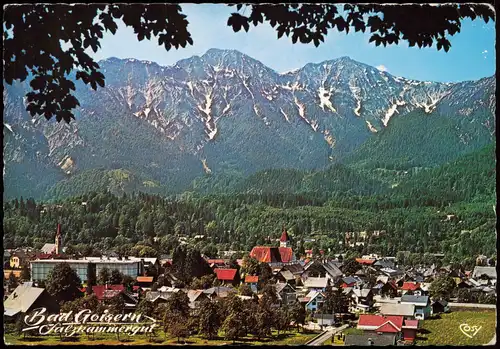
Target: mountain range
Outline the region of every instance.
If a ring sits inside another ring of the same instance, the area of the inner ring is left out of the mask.
[[[95,91],[77,80],[75,93],[81,105],[76,112],[76,120],[69,124],[47,121],[42,117],[31,118],[25,110],[24,96],[29,89],[29,80],[12,86],[4,84],[4,197],[35,197],[54,196],[62,187],[82,183],[86,187],[98,182],[117,191],[139,190],[163,193],[176,193],[195,188],[201,181],[207,184],[214,178],[235,181],[269,169],[292,169],[298,171],[327,171],[333,165],[340,163],[348,167],[345,171],[374,169],[406,170],[413,168],[439,166],[494,142],[495,122],[495,75],[476,81],[445,83],[405,79],[345,57],[319,63],[310,63],[299,69],[285,73],[278,73],[253,58],[234,50],[209,49],[204,55],[182,60],[172,66],[164,67],[149,61],[111,58],[98,62],[106,80],[106,87]]]

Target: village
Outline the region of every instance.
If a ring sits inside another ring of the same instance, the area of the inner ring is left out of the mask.
[[[189,285],[174,272],[175,255],[164,258],[119,256],[107,256],[75,258],[64,253],[62,228],[58,225],[54,243],[48,243],[39,251],[20,249],[4,251],[4,320],[9,338],[19,340],[27,336],[22,331],[22,318],[36,309],[44,308],[53,313],[82,308],[79,300],[92,295],[97,303],[83,302],[84,306],[103,307],[122,314],[147,312],[147,315],[157,315],[164,329],[175,338],[172,343],[197,343],[189,340],[205,333],[203,344],[230,344],[246,338],[246,344],[260,343],[263,338],[279,338],[280,331],[294,333],[297,341],[279,342],[274,344],[338,345],[406,345],[447,344],[451,343],[435,343],[430,337],[443,335],[439,325],[457,314],[470,322],[468,316],[475,313],[488,315],[488,320],[481,319],[483,345],[493,339],[495,326],[496,292],[496,262],[483,256],[478,256],[473,270],[464,270],[459,266],[416,266],[402,265],[395,257],[372,254],[347,259],[341,253],[334,259],[314,256],[311,250],[306,250],[305,256],[296,256],[287,231],[284,226],[277,246],[256,246],[243,259],[202,257],[208,272],[193,271],[196,276]],[[71,297],[60,300],[49,285],[50,279],[63,264],[70,267],[81,283]],[[236,318],[238,307],[258,312],[256,323],[263,323],[262,328],[228,331],[244,324],[246,318]],[[200,318],[215,315],[204,313],[215,303],[227,311],[230,317],[219,316],[209,331],[205,331]],[[171,309],[173,302],[178,307],[184,300],[188,306],[184,313],[172,313],[164,318],[158,309]],[[191,321],[183,327],[171,322],[183,322],[184,317]],[[465,341],[471,338],[461,335]],[[479,342],[461,342],[472,344]]]

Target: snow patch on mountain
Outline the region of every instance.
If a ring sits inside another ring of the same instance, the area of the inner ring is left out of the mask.
[[[285,113],[281,107],[280,106],[280,110],[283,115],[288,123],[290,123],[290,121],[287,114]]]
[[[329,130],[328,129],[324,131],[323,132],[324,138],[326,142],[327,142],[331,149],[332,148],[334,147],[336,142],[335,138],[331,135]]]
[[[371,132],[376,133],[378,132],[376,128],[367,120],[366,119],[366,123],[368,127],[368,128]]]
[[[396,109],[400,106],[401,106],[405,105],[405,101],[396,101],[390,106],[385,115],[382,121],[385,127],[387,126],[389,121],[394,114],[400,112]]]
[[[332,90],[333,92],[333,87],[328,90],[327,90],[322,86],[318,89],[318,93],[320,100],[320,106],[324,112],[324,108],[325,106],[333,112],[337,112],[333,106],[331,100],[330,102],[331,94]]]
[[[11,126],[9,124],[5,123],[4,122],[4,126],[12,133],[14,133]]]
[[[203,168],[203,170],[204,170],[206,174],[211,174],[212,172],[212,170],[208,167],[207,163],[207,159],[201,159],[202,164]]]

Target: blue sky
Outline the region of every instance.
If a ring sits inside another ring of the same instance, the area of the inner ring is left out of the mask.
[[[355,60],[384,69],[394,75],[418,80],[429,81],[452,82],[468,80],[474,80],[493,75],[495,71],[495,23],[490,21],[487,25],[481,20],[463,22],[461,32],[451,38],[452,47],[449,52],[437,51],[436,47],[426,48],[410,47],[405,43],[383,47],[378,47],[368,42],[370,33],[341,33],[331,30],[324,42],[317,48],[312,44],[292,44],[291,39],[285,36],[278,40],[276,32],[269,24],[265,23],[255,27],[251,25],[248,33],[243,31],[236,33],[226,25],[229,15],[237,9],[226,5],[204,4],[182,4],[183,11],[190,23],[188,27],[194,41],[194,45],[168,51],[158,45],[156,39],[139,41],[131,28],[127,28],[120,22],[116,35],[106,34],[101,41],[101,49],[95,54],[91,51],[93,57],[99,60],[110,57],[129,58],[154,61],[161,65],[172,65],[181,59],[204,54],[209,48],[235,49],[259,60],[274,70],[281,72],[301,67],[310,62],[319,62],[343,56],[348,56]]]

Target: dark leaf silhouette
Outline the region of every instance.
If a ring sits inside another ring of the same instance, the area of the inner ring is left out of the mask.
[[[57,121],[63,120],[69,123],[74,117],[72,110],[78,106],[78,102],[71,93],[75,87],[69,76],[75,69],[75,78],[94,89],[105,86],[104,76],[98,72],[99,66],[85,51],[90,48],[94,53],[100,49],[104,31],[115,34],[117,30],[116,20],[121,19],[126,26],[133,28],[138,40],[155,38],[168,51],[173,47],[178,48],[193,44],[193,39],[187,29],[188,22],[179,4],[66,4],[49,5],[35,4],[9,5],[4,8],[4,81],[11,85],[15,80],[24,81],[32,74],[33,78],[30,84],[34,92],[28,93],[26,110],[33,116],[44,115],[48,120],[55,115]],[[248,32],[250,24],[257,25],[267,23],[276,30],[278,39],[285,34],[295,43],[312,44],[318,47],[331,28],[348,33],[353,27],[356,32],[368,29],[372,35],[370,39],[376,46],[397,44],[401,41],[407,41],[409,46],[430,47],[435,43],[438,50],[443,48],[447,53],[451,47],[448,37],[460,32],[461,21],[466,18],[474,19],[479,18],[487,23],[494,18],[494,10],[489,5],[473,4],[449,4],[437,6],[416,4],[400,6],[364,4],[345,4],[341,13],[339,5],[321,4],[284,4],[268,5],[247,5],[250,10],[248,17],[236,12],[230,15],[227,23],[236,33],[242,29]],[[240,11],[243,4],[230,4]],[[69,48],[64,49],[61,44],[62,40]]]

